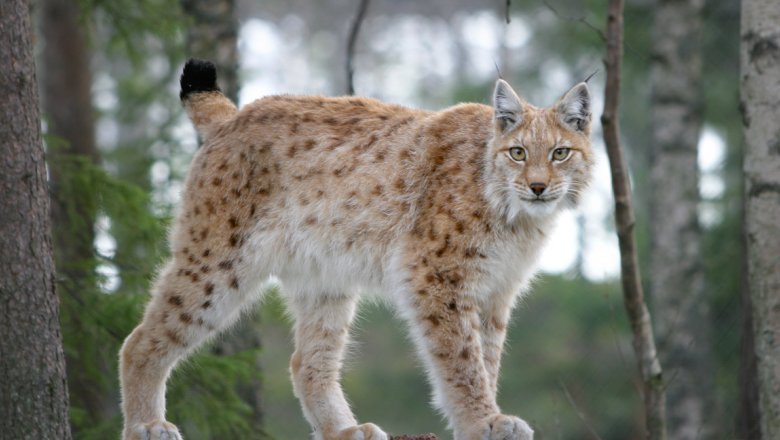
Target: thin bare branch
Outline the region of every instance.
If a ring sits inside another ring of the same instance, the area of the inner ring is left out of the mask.
[[[354,71],[354,50],[357,38],[370,0],[360,0],[356,16],[352,22],[347,42],[346,63],[346,87],[348,95],[354,95],[354,85],[353,81]]]
[[[606,37],[607,51],[605,62],[607,74],[604,110],[601,119],[604,137],[610,164],[615,205],[615,212],[621,259],[621,277],[625,307],[627,311],[633,335],[633,344],[643,384],[643,394],[646,432],[645,437],[651,440],[666,440],[665,393],[661,367],[656,352],[651,320],[644,299],[640,276],[635,238],[633,232],[635,221],[632,206],[628,172],[619,137],[618,110],[623,46],[623,0],[609,0]]]
[[[511,22],[510,11],[511,4],[511,0],[506,0],[505,13],[506,24],[508,24]]]
[[[594,439],[598,440],[602,440],[592,425],[589,421],[584,413],[579,407],[576,403],[563,381],[559,381],[559,385],[568,401],[591,435]]]
[[[542,0],[542,4],[548,9],[557,17],[562,20],[577,22],[581,23],[595,32],[596,32],[602,41],[606,42],[607,38],[603,30],[592,24],[583,16],[576,17],[572,16],[566,16],[562,14],[552,5],[546,0]]]

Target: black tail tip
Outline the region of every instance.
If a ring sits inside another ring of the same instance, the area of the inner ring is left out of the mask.
[[[180,84],[181,88],[180,95],[180,99],[184,101],[191,93],[214,91],[220,91],[216,81],[216,68],[213,62],[191,58],[186,63],[180,78]]]

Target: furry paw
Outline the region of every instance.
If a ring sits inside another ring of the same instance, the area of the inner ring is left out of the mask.
[[[371,423],[360,424],[340,431],[337,437],[338,440],[388,440],[389,436],[377,426]]]
[[[142,424],[137,424],[131,427],[126,428],[123,440],[181,440],[183,439],[176,426],[166,421],[158,421]]]
[[[465,432],[456,434],[456,439],[461,440],[533,440],[533,431],[527,423],[518,417],[500,414],[496,414],[482,420],[473,426],[469,427]]]

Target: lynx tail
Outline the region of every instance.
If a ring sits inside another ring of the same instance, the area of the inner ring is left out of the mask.
[[[180,79],[180,97],[187,113],[204,142],[208,141],[225,121],[229,120],[237,113],[237,108],[220,90],[216,81],[216,68],[214,64],[208,61],[194,59],[190,59],[186,64]]]

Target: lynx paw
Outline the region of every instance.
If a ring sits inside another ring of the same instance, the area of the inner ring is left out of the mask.
[[[371,423],[366,423],[342,430],[338,435],[337,440],[388,440],[389,436],[377,426]]]
[[[144,424],[140,424],[127,428],[124,435],[123,440],[182,440],[182,437],[176,426],[166,421],[155,421]]]
[[[533,431],[527,423],[518,417],[499,414],[485,418],[470,429],[466,431],[465,435],[456,435],[456,439],[471,440],[533,440]]]

